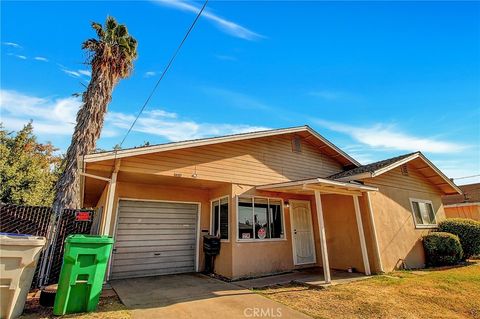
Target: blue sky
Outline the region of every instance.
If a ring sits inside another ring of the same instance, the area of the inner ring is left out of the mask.
[[[480,174],[480,3],[476,2],[353,2],[248,2],[212,1],[125,144],[125,148],[146,142],[157,143],[270,128],[279,128],[308,124],[361,162],[366,163],[420,149],[451,178]],[[2,122],[8,129],[16,130],[31,118],[40,141],[50,141],[63,150],[68,146],[79,101],[71,95],[82,92],[89,81],[89,66],[84,64],[85,56],[80,47],[83,40],[94,36],[90,21],[103,22],[108,14],[127,25],[130,33],[139,40],[138,55],[133,75],[119,84],[115,90],[98,147],[109,149],[121,141],[128,127],[160,75],[161,71],[184,34],[202,3],[198,2],[145,1],[139,2],[89,1],[79,2],[1,1],[1,96]],[[476,179],[457,180],[459,184],[480,180]]]

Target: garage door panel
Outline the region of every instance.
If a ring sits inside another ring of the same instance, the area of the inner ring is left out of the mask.
[[[116,248],[131,247],[138,247],[159,246],[184,245],[189,245],[190,247],[194,247],[196,243],[196,240],[179,240],[175,239],[175,240],[162,241],[158,241],[154,242],[147,240],[146,242],[145,240],[141,241],[137,240],[133,241],[129,241],[117,240],[115,246]]]
[[[160,235],[156,234],[154,235],[150,234],[146,234],[140,233],[142,234],[132,235],[122,235],[122,241],[147,241],[168,240],[190,240],[195,241],[196,237],[195,234],[189,233],[191,234],[178,234],[180,233],[174,234],[170,234]]]
[[[146,252],[126,252],[118,255],[116,259],[117,262],[121,260],[130,259],[137,259],[137,263],[139,258],[144,258],[157,257],[153,255],[158,252],[154,251],[148,251]],[[168,251],[162,250],[161,255],[161,257],[165,257],[186,256],[190,256],[194,255],[195,251],[194,249],[185,249],[181,250],[174,250]]]
[[[182,267],[190,267],[190,271],[192,271],[192,267],[194,266],[194,262],[192,261],[184,261],[182,262],[171,262],[157,263],[153,263],[149,264],[139,263],[132,265],[122,265],[116,266],[116,272],[129,271],[135,271],[142,270],[140,271],[154,270],[156,271],[167,268]]]
[[[122,218],[155,218],[156,216],[161,215],[161,218],[172,218],[195,219],[196,215],[195,217],[196,212],[194,211],[188,212],[184,212],[174,211],[167,213],[168,212],[163,212],[160,214],[158,212],[146,212],[142,211],[140,212],[124,211],[123,209],[122,214]]]
[[[119,205],[119,215],[117,220],[115,250],[113,256],[113,262],[111,274],[112,279],[146,276],[195,271],[197,236],[198,205],[194,204],[132,201],[120,200]]]
[[[194,257],[192,255],[186,256],[153,256],[153,253],[150,257],[146,257],[142,258],[142,265],[152,264],[156,265],[165,264],[163,263],[184,262],[189,264],[187,265],[193,265],[194,261]],[[117,260],[116,263],[117,266],[138,265],[138,259],[133,258],[131,259],[125,259]]]
[[[123,223],[117,225],[117,230],[130,229],[142,229],[147,230],[152,229],[150,230],[175,229],[188,229],[193,230],[196,228],[196,224],[190,224],[187,226],[183,224],[172,224],[150,223],[144,223],[140,224],[132,223]]]
[[[186,234],[190,234],[194,231],[194,227],[190,228],[170,229],[121,229],[117,230],[117,236],[120,235],[136,235],[140,233],[143,235],[169,235]]]
[[[126,217],[120,217],[118,222],[121,223],[126,223],[133,224],[131,223],[142,224],[148,224],[152,223],[161,224],[177,224],[182,225],[185,227],[190,227],[195,224],[194,219],[188,218],[168,218],[164,219],[160,217],[156,218],[146,218]]]
[[[156,245],[140,247],[139,246],[129,247],[116,247],[116,259],[121,258],[124,254],[133,253],[148,253],[153,251],[157,251],[161,250],[162,252],[177,251],[189,251],[195,249],[195,245],[175,245],[169,244],[171,245],[160,245],[156,246]]]
[[[145,201],[139,201],[127,200],[123,200],[122,203],[122,207],[129,208],[127,207],[132,207],[136,208],[140,207],[145,208],[157,208],[160,206],[164,209],[176,209],[187,210],[189,209],[196,212],[197,210],[197,204],[184,203],[172,202],[167,202]]]
[[[174,274],[190,272],[190,267],[173,267],[171,268],[166,268],[158,270],[134,271],[130,271],[118,272],[118,273],[114,275],[112,273],[112,279],[131,278],[139,277],[154,276],[159,275]]]

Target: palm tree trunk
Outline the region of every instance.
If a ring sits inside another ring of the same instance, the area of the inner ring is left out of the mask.
[[[57,215],[65,208],[76,209],[81,207],[80,198],[80,177],[78,163],[79,158],[94,151],[96,147],[96,142],[100,135],[104,123],[104,119],[108,104],[111,100],[112,91],[116,83],[108,69],[95,68],[92,64],[92,78],[86,91],[82,97],[83,104],[77,113],[76,124],[72,139],[65,158],[66,163],[65,169],[56,184],[55,191],[56,191],[53,208]]]

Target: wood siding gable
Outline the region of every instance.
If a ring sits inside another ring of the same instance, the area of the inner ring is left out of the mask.
[[[292,147],[292,135],[281,135],[261,138],[202,146],[123,158],[120,171],[139,174],[153,174],[159,176],[181,177],[251,185],[257,185],[311,178],[328,176],[343,170],[342,164],[335,159],[323,152],[321,147],[312,144],[305,139],[302,139],[301,152],[293,152]],[[96,171],[103,171],[111,169],[111,161],[88,163],[86,169]]]

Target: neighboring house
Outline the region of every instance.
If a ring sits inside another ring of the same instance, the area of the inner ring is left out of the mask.
[[[209,233],[221,236],[221,251],[215,262],[215,273],[233,279],[277,273],[304,267],[323,266],[326,281],[330,282],[330,269],[346,269],[352,267],[363,273],[390,271],[403,266],[424,267],[424,254],[420,238],[445,217],[441,195],[461,193],[459,188],[419,152],[405,155],[363,166],[308,126],[298,127],[187,141],[87,155],[83,159],[82,199],[85,207],[95,207],[102,213],[100,224],[101,233],[115,236],[115,245],[107,277],[113,279],[198,271],[203,269],[202,235]]]
[[[468,218],[480,221],[480,183],[474,183],[476,184],[462,185],[458,187],[463,191],[463,195],[459,194],[443,196],[442,199],[444,206],[445,213],[447,218]]]

